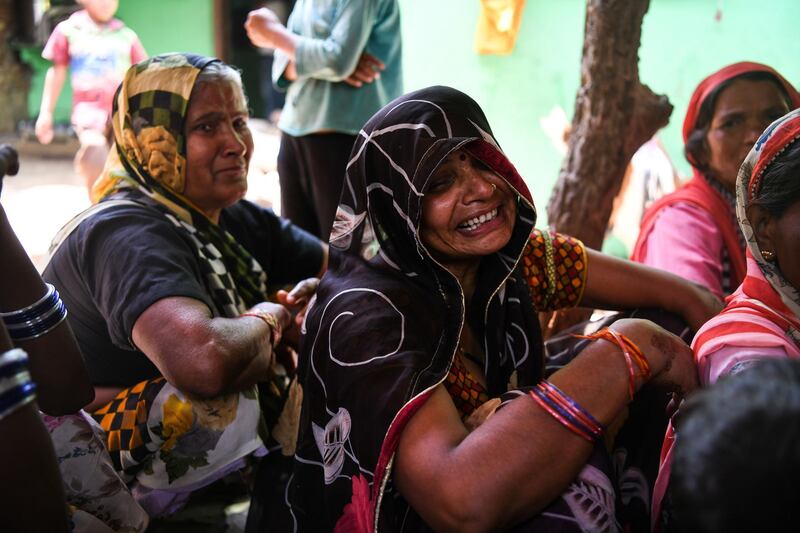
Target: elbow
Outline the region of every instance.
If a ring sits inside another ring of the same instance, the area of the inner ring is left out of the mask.
[[[208,399],[220,396],[230,391],[233,380],[232,372],[227,368],[226,361],[230,360],[226,353],[225,349],[213,340],[209,340],[199,347],[195,346],[191,352],[180,358],[183,364],[178,365],[178,368],[164,373],[167,381],[183,392],[200,399]]]
[[[502,517],[497,515],[492,505],[487,505],[486,494],[479,490],[473,491],[463,488],[459,491],[446,491],[444,498],[435,508],[433,516],[423,517],[427,523],[437,531],[446,531],[470,533],[477,533],[501,530],[507,525],[502,522]]]

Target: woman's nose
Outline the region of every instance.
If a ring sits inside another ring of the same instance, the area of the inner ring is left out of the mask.
[[[484,173],[476,170],[472,170],[466,182],[465,200],[468,202],[473,201],[487,200],[493,195],[496,188],[496,185],[487,178]]]
[[[233,126],[227,127],[224,142],[224,153],[227,155],[233,155],[240,156],[244,154],[247,148],[247,145],[243,137]]]

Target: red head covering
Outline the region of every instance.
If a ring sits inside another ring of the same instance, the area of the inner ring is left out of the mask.
[[[700,172],[690,157],[689,161],[694,168],[693,177],[685,186],[655,202],[647,211],[643,217],[640,229],[640,234],[631,256],[634,261],[644,261],[647,238],[661,210],[672,205],[683,203],[692,204],[708,212],[714,219],[717,226],[720,230],[731,261],[733,282],[737,284],[743,280],[746,270],[746,265],[737,227],[731,223],[728,202],[703,179]],[[709,95],[723,83],[743,74],[758,72],[764,72],[772,75],[781,85],[789,97],[792,109],[800,107],[800,94],[787,80],[771,67],[756,62],[739,62],[724,67],[702,80],[693,93],[689,102],[683,125],[683,138],[685,143],[695,127],[699,111]]]
[[[793,85],[772,68],[766,65],[754,62],[739,62],[724,67],[702,80],[695,90],[689,102],[683,125],[683,138],[686,143],[691,132],[695,129],[695,125],[700,108],[710,93],[723,83],[742,74],[758,72],[770,73],[783,87],[790,99],[792,109],[800,107],[800,95]]]

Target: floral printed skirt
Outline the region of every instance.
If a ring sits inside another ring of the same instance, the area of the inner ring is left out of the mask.
[[[64,485],[65,494],[74,531],[98,533],[109,532],[137,533],[145,531],[149,522],[149,516],[135,500],[126,485],[116,473],[109,455],[100,437],[102,432],[85,412],[57,417],[40,414],[50,434]]]
[[[190,397],[169,384],[162,376],[142,382],[119,393],[115,399],[91,414],[105,432],[105,442],[116,470],[127,483],[136,482],[142,487],[153,490],[180,492],[190,491],[211,483],[230,471],[230,467],[245,457],[264,447],[261,435],[265,431],[256,388],[211,399],[201,399]]]

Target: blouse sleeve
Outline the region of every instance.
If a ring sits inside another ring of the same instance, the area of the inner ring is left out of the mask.
[[[536,311],[549,311],[576,306],[580,302],[585,286],[587,270],[587,255],[585,247],[581,241],[572,237],[553,232],[534,229],[523,253],[521,264],[524,276],[529,286]]]

